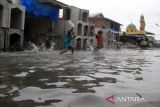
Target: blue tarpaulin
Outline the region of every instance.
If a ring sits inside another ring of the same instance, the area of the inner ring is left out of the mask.
[[[47,17],[53,22],[54,22],[58,19],[59,15],[59,8],[55,6],[51,6],[44,4],[40,3],[36,0],[20,0],[21,5],[25,6],[27,14],[28,17],[32,18],[42,16]]]

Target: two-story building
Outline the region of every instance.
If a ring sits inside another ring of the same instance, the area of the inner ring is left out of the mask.
[[[90,15],[90,20],[89,18],[90,23],[94,24],[95,26],[95,30],[97,33],[100,29],[101,30],[103,31],[103,35],[105,40],[104,39],[105,43],[105,47],[108,48],[114,48],[116,46],[117,42],[119,42],[120,37],[121,27],[120,29],[121,24],[117,22],[107,18],[106,19],[102,13],[98,13]]]

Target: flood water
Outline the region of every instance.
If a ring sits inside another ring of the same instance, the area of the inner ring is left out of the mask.
[[[0,107],[160,107],[160,49],[144,50],[135,50],[123,49],[121,50],[102,50],[96,53],[79,51],[75,52],[75,55],[70,55],[70,51],[69,53],[63,55],[59,55],[59,51],[34,53],[30,52],[22,52],[4,53],[0,53]],[[113,95],[118,96],[123,96],[144,97],[145,102],[117,102],[116,104],[112,104],[104,99],[108,97]]]

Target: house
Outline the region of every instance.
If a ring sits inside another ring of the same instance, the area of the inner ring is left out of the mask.
[[[3,50],[19,50],[23,47],[24,31],[25,12],[25,8],[22,6],[18,4],[15,4],[11,1],[13,0],[1,0],[0,5],[0,48],[1,52]]]
[[[95,32],[99,32],[97,31],[102,30],[103,32],[104,37],[105,41],[105,47],[108,48],[114,48],[116,45],[118,41],[119,43],[121,29],[120,28],[121,24],[117,22],[107,18],[106,19],[102,13],[97,13],[95,14],[91,14],[89,19],[90,23],[94,24],[95,26]]]

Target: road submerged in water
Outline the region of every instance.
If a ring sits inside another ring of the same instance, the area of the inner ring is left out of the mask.
[[[160,107],[160,49],[144,50],[140,50],[122,49],[120,50],[102,50],[96,53],[79,51],[75,52],[75,55],[71,55],[68,53],[60,56],[58,51],[48,52],[41,52],[37,53],[27,52],[0,53],[0,107],[113,107]],[[115,104],[109,103],[111,102],[104,100],[108,97],[113,95],[116,97],[135,97],[144,98],[146,102],[114,102]]]

